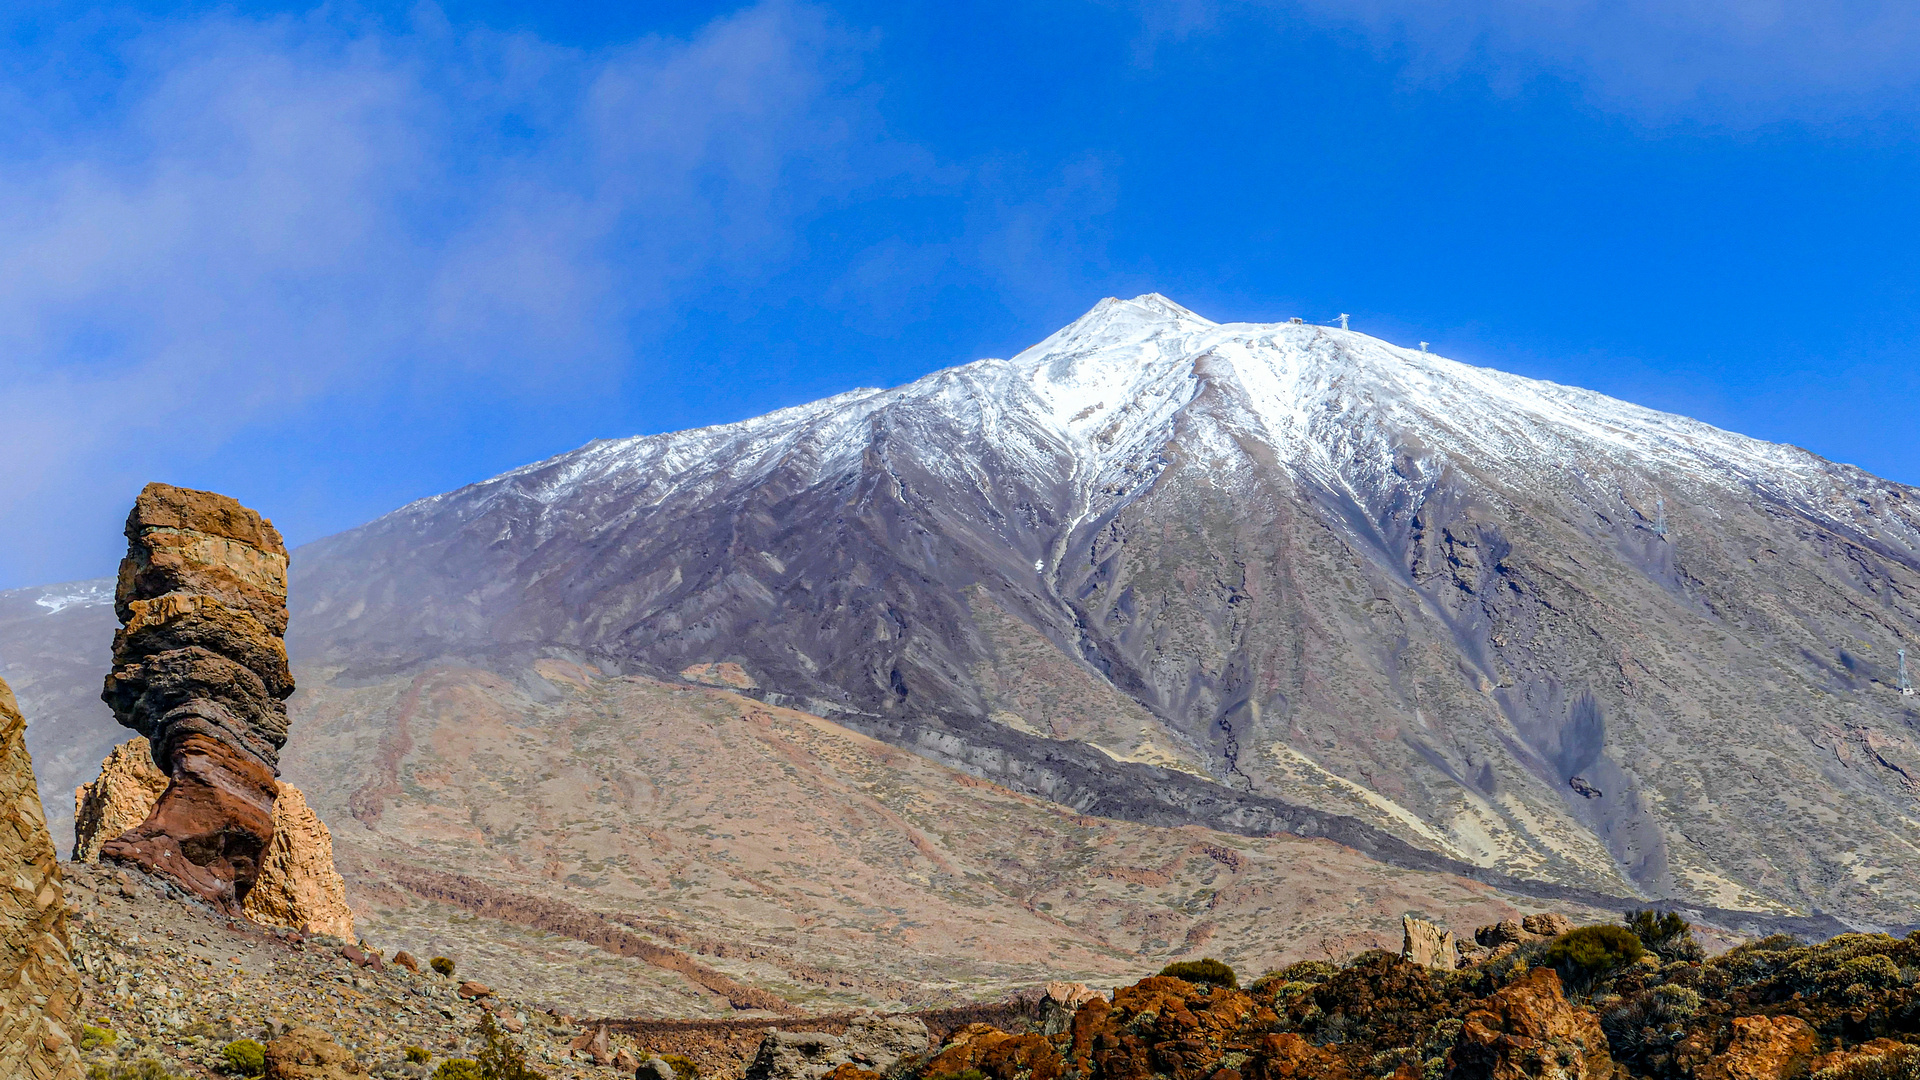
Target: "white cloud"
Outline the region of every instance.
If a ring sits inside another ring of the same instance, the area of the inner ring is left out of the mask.
[[[1782,0],[1445,0],[1173,0],[1140,7],[1149,40],[1179,39],[1221,28],[1235,18],[1276,16],[1363,32],[1380,49],[1402,57],[1419,77],[1450,77],[1472,69],[1508,87],[1543,74],[1577,81],[1601,105],[1655,118],[1682,117],[1738,124],[1876,114],[1920,85],[1920,5],[1889,0],[1833,0],[1811,3]]]
[[[238,432],[316,402],[352,404],[422,391],[440,406],[464,393],[566,394],[619,379],[635,314],[662,308],[703,275],[760,266],[792,247],[795,215],[861,181],[848,155],[873,141],[857,97],[841,92],[857,72],[857,47],[813,8],[771,1],[715,22],[685,40],[652,38],[594,52],[561,48],[524,35],[456,32],[430,9],[404,29],[357,23],[329,13],[261,21],[226,16],[149,31],[126,44],[102,100],[60,103],[78,122],[40,125],[0,161],[0,512],[13,526],[0,546],[0,579],[30,580],[69,565],[62,547],[80,527],[96,531],[104,493],[215,449]],[[0,100],[20,109],[34,94],[0,86]]]

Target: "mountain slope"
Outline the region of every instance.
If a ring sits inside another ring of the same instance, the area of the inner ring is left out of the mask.
[[[1343,331],[1298,325],[1213,324],[1158,296],[1108,302],[1014,360],[970,363],[892,391],[862,390],[726,427],[602,443],[430,500],[303,550],[295,562],[295,654],[355,673],[401,672],[447,656],[500,665],[552,654],[665,678],[693,663],[738,662],[772,696],[972,768],[1037,761],[1084,743],[1113,765],[1068,782],[1040,766],[1026,787],[1082,806],[1156,780],[1125,762],[1151,762],[1253,796],[1368,821],[1414,845],[1503,872],[1631,895],[1896,922],[1920,897],[1915,700],[1893,688],[1896,649],[1920,643],[1920,515],[1914,490],[1806,454],[1581,391],[1466,366]]]
[[[1081,811],[1148,822],[1329,836],[1401,865],[1464,869],[1608,895],[1904,924],[1920,898],[1920,702],[1895,688],[1898,648],[1920,648],[1920,493],[1851,468],[1590,393],[1479,369],[1342,331],[1301,325],[1216,324],[1152,295],[1110,301],[1013,360],[981,360],[890,391],[861,390],[730,426],[600,443],[404,509],[296,552],[290,652],[343,693],[455,662],[521,680],[544,657],[671,681],[696,664],[738,663],[766,701],[791,705]],[[0,597],[10,679],[30,652],[46,696],[79,716],[91,688],[64,694],[50,626],[85,623],[84,605],[40,614],[45,590]],[[92,758],[46,724],[35,755]]]

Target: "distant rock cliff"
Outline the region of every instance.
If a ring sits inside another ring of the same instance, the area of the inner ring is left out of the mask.
[[[169,774],[170,784],[145,822],[103,846],[101,856],[175,879],[208,902],[238,915],[272,836],[277,757],[288,732],[284,700],[294,689],[283,642],[286,625],[286,549],[273,524],[226,496],[151,483],[140,493],[126,527],[130,550],[120,569],[115,608],[123,626],[114,641],[114,666],[102,694],[119,721],[152,742],[154,761]]]
[[[83,1074],[71,1033],[77,1030],[80,980],[70,958],[66,903],[53,844],[48,833],[24,739],[25,722],[6,683],[0,681],[0,865],[8,870],[0,876],[0,1080],[77,1080]]]

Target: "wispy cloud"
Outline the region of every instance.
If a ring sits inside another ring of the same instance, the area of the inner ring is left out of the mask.
[[[1484,0],[1471,4],[1447,0],[1171,0],[1139,6],[1147,42],[1187,38],[1223,29],[1241,18],[1293,20],[1362,33],[1379,49],[1400,56],[1415,77],[1438,78],[1473,72],[1509,89],[1542,75],[1576,82],[1603,106],[1654,118],[1704,119],[1737,124],[1875,114],[1920,88],[1920,6],[1889,0],[1841,0],[1803,4],[1785,0]]]
[[[97,531],[101,494],[217,448],[237,432],[322,400],[342,408],[415,392],[424,407],[455,407],[462,396],[575,394],[620,380],[633,321],[714,272],[743,272],[781,257],[795,242],[795,215],[886,169],[885,150],[856,94],[860,44],[814,8],[771,1],[717,21],[685,39],[652,38],[587,52],[520,35],[455,30],[429,9],[399,29],[327,14],[259,21],[229,16],[151,29],[116,48],[115,77],[64,102],[43,101],[13,85],[0,98],[34,134],[0,156],[0,510],[16,526],[0,545],[0,579],[31,580],[66,567],[63,548],[79,524]],[[31,112],[62,109],[68,121],[33,129]]]

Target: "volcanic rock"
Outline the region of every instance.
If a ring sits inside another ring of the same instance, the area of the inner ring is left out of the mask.
[[[137,737],[114,748],[102,763],[100,775],[93,781],[75,788],[75,841],[72,857],[75,861],[96,861],[103,845],[145,821],[169,784],[169,777],[155,765],[151,747],[146,737]]]
[[[1817,1035],[1807,1022],[1796,1016],[1763,1016],[1736,1017],[1731,1021],[1732,1037],[1728,1047],[1694,1070],[1695,1080],[1778,1080],[1795,1072],[1813,1053]]]
[[[1554,913],[1539,913],[1526,916],[1521,920],[1521,928],[1526,932],[1544,937],[1554,937],[1574,929],[1574,922],[1565,915]]]
[[[352,914],[346,902],[344,883],[334,864],[331,833],[307,803],[301,790],[280,782],[273,810],[273,834],[260,862],[259,876],[243,904],[244,913],[255,922],[310,933],[325,934],[352,941],[355,933]],[[373,953],[373,962],[379,964],[379,953]]]
[[[819,1080],[842,1065],[853,1064],[868,1070],[882,1073],[906,1056],[926,1052],[930,1039],[924,1023],[915,1017],[862,1015],[852,1019],[844,1036],[820,1032],[768,1031],[746,1073],[748,1080]]]
[[[1566,1000],[1557,974],[1548,968],[1535,968],[1518,980],[1493,994],[1482,1008],[1468,1014],[1458,1040],[1448,1057],[1448,1080],[1604,1080],[1612,1075],[1613,1065],[1605,1036],[1593,1012],[1571,1006]]]
[[[120,566],[115,608],[122,625],[114,641],[114,667],[101,694],[121,723],[147,737],[170,783],[145,822],[101,847],[102,856],[172,878],[196,895],[233,915],[239,913],[272,835],[277,757],[288,732],[284,700],[294,689],[284,647],[287,554],[272,523],[226,496],[150,483],[141,493],[127,522],[128,554]]]
[[[1410,962],[1441,970],[1454,970],[1458,965],[1459,954],[1453,933],[1443,930],[1431,921],[1408,914],[1403,917],[1403,941],[1402,956]]]
[[[366,1075],[366,1071],[354,1055],[337,1044],[327,1033],[316,1028],[297,1025],[269,1042],[265,1051],[265,1080],[353,1080]]]
[[[70,1032],[76,1024],[81,980],[71,961],[66,905],[56,854],[47,828],[24,738],[25,724],[8,684],[0,680],[0,865],[8,869],[0,878],[0,1077],[36,1080],[77,1080],[83,1073]]]
[[[1067,1032],[1078,1008],[1087,1002],[1102,996],[1084,983],[1065,981],[1050,981],[1045,988],[1045,995],[1040,1001],[1041,1024],[1042,1034],[1051,1035]]]

